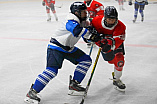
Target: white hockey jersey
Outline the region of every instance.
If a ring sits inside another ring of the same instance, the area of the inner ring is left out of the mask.
[[[70,13],[67,17],[65,22],[62,23],[61,27],[57,30],[56,31],[52,38],[51,39],[50,43],[48,44],[48,48],[56,49],[60,51],[67,52],[72,52],[76,50],[76,47],[74,45],[78,42],[81,37],[83,37],[89,39],[90,34],[88,30],[86,28],[82,27],[81,26],[79,18],[74,15],[75,14]]]

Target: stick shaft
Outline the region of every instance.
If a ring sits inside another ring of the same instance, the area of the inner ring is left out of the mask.
[[[91,74],[90,78],[86,87],[86,90],[82,98],[82,100],[80,104],[83,104],[84,102],[84,100],[87,94],[91,81],[92,80],[95,69],[99,58],[101,50],[101,48],[99,48],[99,50],[94,64]]]

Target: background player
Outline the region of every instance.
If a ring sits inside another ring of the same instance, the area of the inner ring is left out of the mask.
[[[42,3],[42,4],[44,7],[46,3],[46,9],[48,18],[47,21],[51,21],[50,8],[51,10],[54,15],[56,21],[58,21],[58,17],[57,17],[54,5],[55,4],[55,0],[43,0]]]
[[[71,6],[70,8],[71,12],[67,17],[66,21],[64,22],[65,26],[64,24],[61,28],[59,28],[51,39],[47,49],[47,65],[45,70],[40,74],[38,76],[35,81],[35,82],[31,87],[29,91],[26,96],[25,100],[24,101],[28,103],[36,103],[40,102],[41,99],[40,98],[38,95],[39,92],[45,88],[45,87],[49,82],[51,80],[56,76],[57,76],[58,70],[59,69],[62,67],[63,60],[66,59],[78,66],[75,69],[73,79],[71,75],[70,77],[69,90],[69,95],[72,95],[76,93],[74,92],[78,92],[80,94],[84,94],[85,88],[81,87],[79,84],[81,83],[85,76],[88,70],[91,65],[92,61],[89,55],[85,54],[83,51],[78,48],[74,46],[79,40],[82,37],[89,39],[96,39],[96,36],[90,33],[87,29],[80,26],[83,20],[84,22],[87,18],[87,13],[86,9],[87,9],[86,5],[82,2],[74,2]],[[68,67],[67,70],[69,69]]]
[[[122,72],[125,61],[124,60],[124,53],[125,55],[123,43],[125,39],[125,32],[126,26],[119,20],[118,19],[118,13],[115,7],[113,6],[108,6],[105,8],[104,15],[105,16],[98,16],[93,19],[91,23],[94,28],[96,29],[99,34],[102,34],[103,39],[100,41],[96,42],[96,46],[97,45],[102,48],[101,54],[102,54],[104,60],[111,64],[114,64],[114,72],[112,73],[113,77],[113,85],[115,85],[115,89],[116,88],[121,91],[125,91],[126,86],[124,85],[120,79],[122,75]],[[107,39],[105,38],[110,38],[114,40]],[[114,42],[115,40],[115,44],[114,46]]]
[[[119,9],[121,10],[125,10],[123,6],[124,5],[124,1],[122,0],[117,0],[119,5]]]
[[[134,18],[133,22],[135,23],[137,18],[138,12],[138,8],[141,15],[141,20],[143,23],[144,19],[144,11],[145,5],[148,5],[148,1],[146,0],[135,0],[134,9],[135,9],[134,14]],[[132,5],[132,0],[129,0],[129,5]]]
[[[86,3],[88,14],[89,12],[89,19],[90,21],[95,17],[99,15],[104,15],[104,7],[100,2],[93,0],[84,0],[85,5]],[[89,43],[91,42],[87,43],[87,47],[91,48],[89,47],[91,47],[91,43]]]

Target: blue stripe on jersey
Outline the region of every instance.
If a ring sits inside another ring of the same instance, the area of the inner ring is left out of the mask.
[[[68,22],[66,24],[66,29],[72,33],[74,37],[78,37],[78,36],[81,32],[83,28],[84,27],[80,27],[80,25],[77,21],[73,20],[68,20]]]
[[[55,46],[48,44],[48,48],[55,49],[59,51],[61,51],[65,53],[71,53],[75,52],[78,48],[77,47],[73,47],[75,48],[70,52],[63,50],[61,47]]]

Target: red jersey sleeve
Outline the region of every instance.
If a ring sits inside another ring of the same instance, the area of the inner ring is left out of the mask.
[[[55,4],[55,0],[52,0],[51,3]]]
[[[51,3],[55,4],[55,0],[42,0],[47,4],[45,5],[50,6]]]
[[[125,33],[126,27],[122,22],[118,20],[118,23],[114,30],[113,35],[114,40],[115,38],[115,47],[116,45],[115,49],[116,49],[124,42],[125,38]]]
[[[103,17],[101,14],[100,16],[98,16],[94,17],[92,21],[91,20],[91,24],[97,31],[97,32],[101,34],[102,32],[101,33],[102,30],[101,21]]]
[[[96,16],[103,15],[104,15],[104,6],[100,3],[96,1],[93,3],[95,4]]]
[[[90,18],[93,18],[100,15],[104,15],[104,6],[100,3],[94,0],[92,0],[91,4],[89,5],[88,6],[84,0],[85,5],[86,4],[88,12],[89,12],[90,16]]]

